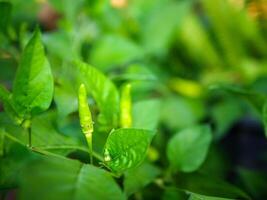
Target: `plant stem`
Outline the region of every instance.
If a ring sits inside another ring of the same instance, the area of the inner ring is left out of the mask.
[[[88,153],[90,153],[87,148],[82,147],[78,146],[66,145],[62,145],[60,146],[35,146],[35,148],[46,150],[53,149],[53,150],[60,149],[74,149],[82,151]],[[102,162],[103,162],[103,159],[101,155],[100,155],[96,152],[92,152],[92,156],[96,158],[98,160]]]
[[[31,148],[32,151],[43,155],[56,157],[59,158],[64,159],[68,159],[66,157],[58,155],[59,154],[55,154],[47,151],[40,150],[42,149],[37,149],[33,147],[34,148]]]
[[[31,149],[32,145],[32,141],[31,126],[31,120],[29,119],[25,119],[27,120],[23,121],[22,126],[28,133],[28,147],[30,147]]]
[[[92,132],[89,132],[85,134],[89,149],[90,159],[90,164],[94,165],[93,164],[93,153],[92,138]]]
[[[74,149],[82,151],[88,153],[90,153],[87,149],[79,146],[66,145],[63,145],[59,146],[39,146],[31,147],[30,149],[36,152],[47,155],[57,155],[50,152],[44,151],[47,150],[66,149]],[[4,135],[11,140],[24,146],[25,146],[25,143],[22,142],[15,137],[6,132],[5,131]],[[98,160],[102,162],[103,162],[103,159],[101,155],[100,155],[96,152],[92,152],[92,154],[90,154]],[[62,157],[64,156],[59,156],[59,155],[57,156]]]
[[[109,172],[109,174],[115,178],[119,178],[123,175],[121,174],[116,174],[112,172]]]
[[[26,145],[15,137],[5,132],[5,136],[11,140],[20,144],[24,146]]]

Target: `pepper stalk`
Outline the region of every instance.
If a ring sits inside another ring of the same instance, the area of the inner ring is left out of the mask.
[[[79,113],[80,123],[82,131],[86,138],[87,143],[89,148],[90,158],[90,163],[93,164],[93,149],[92,142],[93,124],[92,117],[87,100],[87,94],[86,89],[84,84],[81,84],[79,90],[78,98],[79,104]]]

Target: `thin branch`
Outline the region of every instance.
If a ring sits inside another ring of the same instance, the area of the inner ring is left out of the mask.
[[[56,154],[52,153],[48,151],[44,151],[40,149],[35,149],[37,148],[34,147],[30,148],[32,151],[43,155],[56,157],[59,158],[64,159],[68,159],[66,157]]]
[[[5,131],[4,135],[11,140],[24,146],[26,145],[15,137],[6,132]]]
[[[60,146],[38,146],[30,147],[29,149],[35,152],[46,155],[50,155],[59,157],[64,158],[64,157],[57,154],[55,154],[44,150],[53,150],[62,149],[79,150],[88,153],[90,152],[85,148],[77,146],[66,145],[62,145]],[[5,136],[11,140],[22,145],[28,147],[25,144],[15,137],[11,135],[10,134],[5,132]],[[103,160],[102,156],[95,152],[93,152],[93,156],[100,161],[103,162]]]
[[[89,153],[88,149],[83,147],[77,146],[67,145],[53,146],[49,145],[51,146],[35,146],[35,148],[37,148],[45,150],[50,150],[65,149],[79,150],[85,152],[85,153]],[[103,157],[96,152],[93,152],[93,156],[100,161],[103,161]]]

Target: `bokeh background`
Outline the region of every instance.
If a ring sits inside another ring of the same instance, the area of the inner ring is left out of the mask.
[[[149,153],[155,165],[161,168],[166,167],[168,162],[165,154],[167,141],[175,133],[187,127],[201,123],[208,123],[212,125],[214,142],[210,148],[206,161],[199,170],[212,176],[221,178],[240,187],[254,199],[267,199],[267,144],[264,132],[264,119],[262,115],[263,98],[267,93],[267,0],[67,0],[63,1],[59,0],[12,0],[12,12],[8,16],[9,26],[1,26],[0,43],[0,82],[11,90],[12,84],[22,51],[36,26],[40,27],[47,55],[52,67],[55,80],[55,92],[52,108],[56,109],[57,115],[52,117],[54,128],[62,134],[82,140],[79,134],[75,77],[69,64],[74,59],[79,59],[89,63],[103,72],[120,87],[124,82],[132,83],[132,96],[135,109],[134,117],[141,127],[144,123],[149,128],[155,128],[159,130]],[[152,184],[136,195],[131,196],[132,199],[178,199],[179,194],[173,189],[162,191]],[[14,198],[12,192],[8,198]]]

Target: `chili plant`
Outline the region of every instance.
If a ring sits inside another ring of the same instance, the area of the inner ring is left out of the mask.
[[[12,2],[0,1],[0,191],[1,199],[76,200],[91,199],[95,200],[154,199],[172,200],[261,199],[266,199],[267,149],[266,137],[267,117],[266,78],[267,44],[264,8],[265,4],[260,1],[250,1],[237,4],[233,1],[218,0],[182,1],[171,0],[93,1],[28,1],[17,0]],[[258,14],[252,13],[256,9]]]

